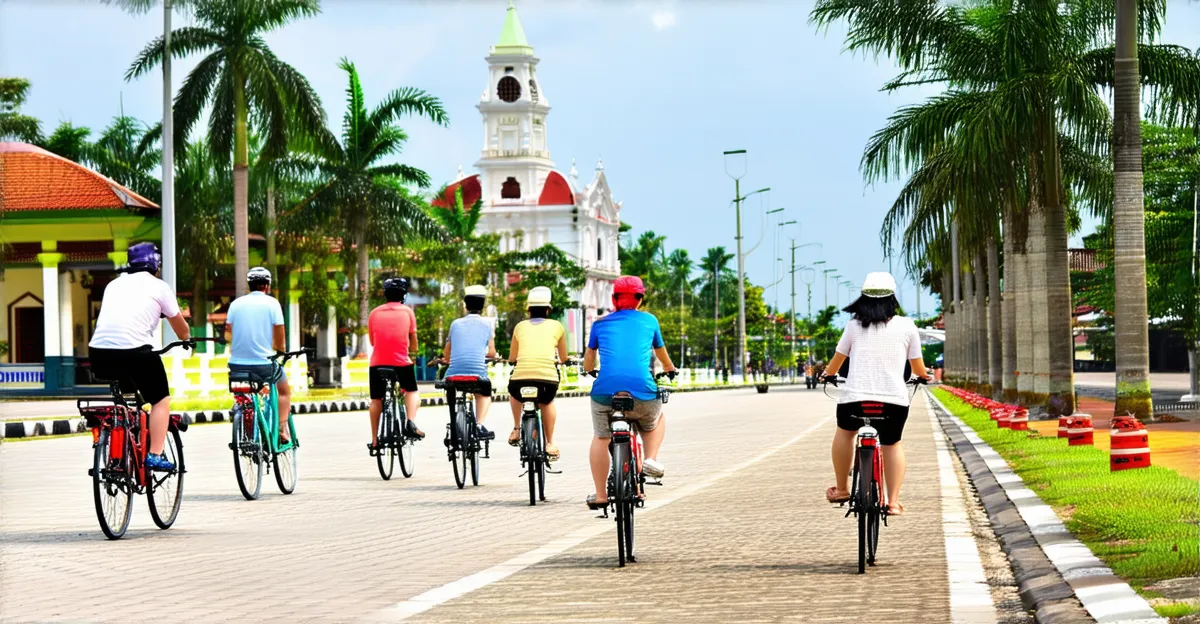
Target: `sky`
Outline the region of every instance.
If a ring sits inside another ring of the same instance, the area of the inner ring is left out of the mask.
[[[797,251],[798,265],[823,260],[857,287],[869,271],[889,270],[879,239],[879,225],[899,187],[899,181],[866,185],[858,168],[863,146],[895,110],[936,93],[932,87],[885,95],[879,87],[896,73],[887,59],[865,58],[843,50],[844,28],[819,31],[806,20],[812,3],[741,0],[638,1],[516,0],[520,19],[537,57],[539,83],[552,108],[547,120],[549,148],[558,168],[566,173],[574,160],[584,183],[601,158],[616,200],[623,202],[622,217],[638,234],[649,229],[667,237],[668,249],[685,248],[697,261],[710,246],[735,247],[734,182],[727,174],[722,151],[747,149],[742,191],[772,188],[744,202],[745,247],[763,241],[746,259],[747,279],[766,286],[785,275],[774,258],[789,260],[788,243],[820,243]],[[447,129],[416,118],[402,123],[411,138],[399,160],[429,172],[436,186],[453,180],[460,164],[469,174],[481,148],[480,115],[474,107],[487,83],[486,55],[499,36],[507,1],[324,0],[320,16],[295,22],[266,36],[271,49],[312,81],[336,129],[344,112],[346,78],[336,65],[342,56],[356,63],[370,105],[398,87],[418,87],[442,99],[452,122]],[[162,10],[136,17],[91,0],[0,0],[0,75],[28,77],[33,89],[22,111],[41,119],[47,132],[63,120],[100,131],[120,110],[151,123],[161,118],[162,90],[158,71],[128,83],[122,75],[141,48],[162,31]],[[1169,0],[1163,42],[1200,48],[1200,2]],[[819,275],[812,287],[812,309],[847,300],[848,290],[830,283],[826,292]],[[901,302],[911,314],[917,309],[917,288],[895,263]],[[790,286],[786,280],[765,296],[787,310]],[[175,92],[200,57],[175,62]],[[925,315],[937,306],[936,298],[925,291],[918,304]],[[806,312],[804,283],[797,278],[797,310]],[[764,217],[765,210],[783,207],[783,213]],[[176,27],[189,21],[177,14]],[[1081,235],[1095,227],[1086,221]]]

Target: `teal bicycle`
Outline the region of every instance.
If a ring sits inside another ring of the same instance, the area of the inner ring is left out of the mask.
[[[247,500],[256,500],[260,494],[263,475],[273,468],[277,485],[284,495],[293,493],[297,482],[298,470],[296,453],[299,444],[292,413],[287,418],[288,436],[285,442],[280,442],[277,389],[271,381],[249,371],[231,371],[229,375],[229,388],[235,399],[231,414],[232,440],[229,447],[232,451],[238,487]],[[287,360],[300,355],[310,355],[308,348],[292,352],[280,352],[269,358],[277,374]],[[263,388],[269,388],[269,393],[263,393]]]

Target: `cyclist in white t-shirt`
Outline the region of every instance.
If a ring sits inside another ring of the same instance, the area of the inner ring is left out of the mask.
[[[928,377],[922,356],[919,332],[911,319],[899,315],[900,307],[895,295],[896,282],[888,272],[869,273],[862,287],[862,296],[842,310],[852,315],[836,348],[836,352],[825,371],[825,378],[835,377],[846,360],[850,362],[843,389],[838,398],[837,427],[831,451],[837,485],[826,489],[827,500],[834,503],[846,502],[850,496],[849,482],[857,430],[864,425],[856,416],[862,415],[864,403],[875,404],[873,409],[881,409],[885,419],[871,423],[878,431],[883,454],[884,475],[889,515],[901,515],[903,511],[899,495],[906,467],[901,438],[909,410],[910,396],[906,383],[906,363],[918,377]]]
[[[128,251],[128,266],[123,273],[106,286],[92,339],[89,343],[89,359],[93,375],[100,379],[120,381],[123,392],[138,391],[143,399],[151,405],[149,438],[150,448],[144,465],[151,470],[170,471],[175,467],[162,453],[169,422],[170,406],[169,385],[162,359],[151,351],[157,342],[153,333],[164,316],[181,341],[190,338],[188,327],[181,314],[175,295],[170,286],[156,277],[161,265],[161,256],[152,242],[134,244]]]

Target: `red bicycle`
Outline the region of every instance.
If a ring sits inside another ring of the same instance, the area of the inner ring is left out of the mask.
[[[125,534],[131,518],[133,494],[146,494],[154,523],[161,529],[169,529],[177,518],[182,500],[183,478],[186,473],[181,433],[188,428],[178,415],[171,414],[164,450],[167,459],[175,466],[175,470],[160,472],[147,470],[143,464],[149,447],[149,414],[141,407],[144,403],[139,393],[123,394],[119,381],[110,381],[111,399],[79,399],[77,406],[93,436],[93,466],[88,472],[93,482],[95,508],[101,529],[108,539],[119,539]],[[162,354],[180,345],[190,349],[197,340],[218,340],[197,338],[190,340],[173,342],[153,354]]]

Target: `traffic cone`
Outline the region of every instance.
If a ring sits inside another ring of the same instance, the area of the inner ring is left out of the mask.
[[[1067,436],[1069,446],[1090,446],[1094,444],[1094,434],[1091,414],[1076,413],[1067,418]]]
[[[1148,433],[1144,425],[1131,415],[1114,417],[1110,431],[1110,471],[1116,471],[1151,466],[1150,451],[1148,441]]]

